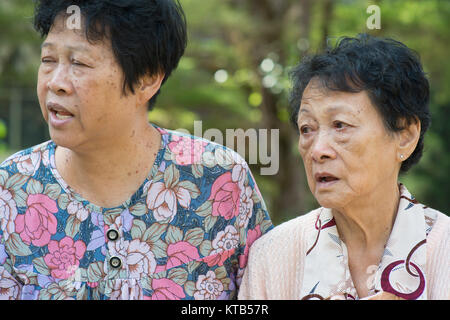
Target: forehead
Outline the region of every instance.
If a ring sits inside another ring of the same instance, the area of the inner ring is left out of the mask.
[[[93,41],[87,38],[83,22],[80,24],[81,28],[74,28],[69,24],[67,22],[67,15],[60,13],[55,19],[44,42],[42,43],[41,48],[53,48],[63,46],[73,51],[106,52],[112,53],[110,41],[106,37],[100,40]]]
[[[361,91],[356,93],[331,90],[325,87],[317,80],[312,80],[304,90],[300,106],[299,115],[303,114],[324,112],[325,113],[336,113],[343,112],[359,114],[363,111],[373,108],[369,97],[365,91]]]
[[[85,35],[84,19],[82,15],[81,17],[80,24],[75,24],[77,25],[72,24],[70,20],[71,19],[70,15],[69,15],[64,12],[59,12],[54,19],[49,31],[49,34],[53,34],[66,32],[70,31],[81,37],[84,37]]]

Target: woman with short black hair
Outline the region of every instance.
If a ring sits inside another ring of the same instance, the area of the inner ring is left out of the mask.
[[[186,24],[181,5],[173,0],[88,0],[84,1],[40,0],[36,7],[35,25],[44,37],[38,76],[37,92],[42,113],[49,126],[51,140],[12,155],[0,165],[0,299],[103,299],[135,300],[140,299],[229,299],[236,298],[251,243],[272,227],[264,202],[246,162],[234,151],[201,138],[161,128],[148,122],[148,105],[153,106],[161,86],[178,64],[186,45]],[[80,28],[74,28],[77,10],[67,10],[75,4],[79,7]]]

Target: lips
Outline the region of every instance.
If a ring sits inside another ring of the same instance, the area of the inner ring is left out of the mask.
[[[318,183],[328,183],[337,181],[340,179],[335,176],[329,173],[325,172],[319,172],[314,175],[315,181]]]
[[[70,122],[74,119],[74,114],[69,111],[68,109],[57,103],[51,102],[50,102],[46,105],[49,112],[49,124],[54,128],[58,128],[62,129],[63,128]]]
[[[57,119],[61,120],[65,120],[75,116],[70,112],[64,107],[59,104],[51,102],[50,102],[48,103],[47,104],[47,108]]]

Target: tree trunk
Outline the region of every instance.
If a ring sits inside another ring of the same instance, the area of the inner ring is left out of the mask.
[[[286,102],[280,103],[282,96],[261,85],[263,122],[262,127],[269,129],[279,129],[279,169],[278,174],[269,177],[277,187],[278,194],[269,196],[270,200],[269,211],[275,224],[285,221],[305,212],[307,207],[306,200],[307,192],[303,166],[296,147],[298,137],[294,130],[292,125],[284,120],[280,120],[280,113],[286,106]],[[299,13],[295,18],[294,24],[299,26],[297,39],[309,39],[311,0],[296,1],[282,0],[249,0],[244,6],[242,2],[229,2],[233,5],[245,8],[251,17],[260,23],[260,27],[254,37],[245,39],[252,52],[248,52],[254,70],[258,69],[262,60],[271,53],[275,53],[278,57],[278,62],[284,67],[288,67],[286,45],[283,41],[283,35],[287,34],[286,27],[292,26],[292,22],[286,23],[288,16],[292,18],[292,9]],[[262,84],[264,75],[260,76],[260,81]]]
[[[325,0],[324,4],[323,2],[322,19],[321,29],[322,31],[322,49],[326,49],[330,44],[328,44],[329,30],[330,24],[332,19],[333,7],[333,0]]]

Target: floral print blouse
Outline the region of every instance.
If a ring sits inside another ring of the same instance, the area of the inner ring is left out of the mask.
[[[55,144],[50,141],[17,153],[3,162],[0,168],[0,299],[74,299],[78,300],[95,299],[235,299],[246,263],[250,246],[254,241],[273,227],[258,188],[246,162],[234,151],[206,140],[155,126],[162,135],[161,145],[152,169],[146,180],[129,200],[115,208],[103,208],[88,202],[68,186],[57,171],[55,164]]]

